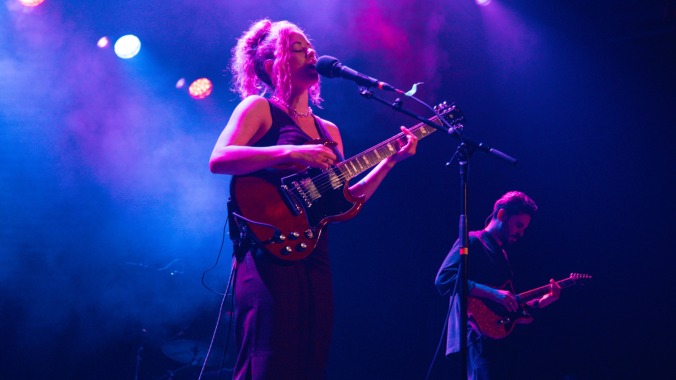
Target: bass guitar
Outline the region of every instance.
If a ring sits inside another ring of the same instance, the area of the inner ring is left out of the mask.
[[[234,219],[242,234],[246,234],[277,258],[288,261],[294,261],[303,259],[312,253],[325,226],[330,223],[344,221],[352,218],[360,211],[364,203],[364,197],[352,197],[348,190],[349,181],[388,157],[394,155],[407,141],[404,133],[400,133],[355,156],[333,165],[326,169],[308,168],[299,172],[290,173],[277,170],[269,170],[233,177],[231,184],[230,194],[235,206]],[[456,129],[462,129],[460,122],[463,118],[461,111],[454,105],[444,103],[436,107],[438,116],[432,117],[430,122],[438,122],[440,118],[444,118]],[[437,129],[422,122],[408,129],[420,140],[433,133]],[[314,140],[308,143],[332,145],[336,143],[326,140]]]
[[[550,292],[550,285],[546,285],[515,295],[519,305],[519,311],[510,314],[503,306],[494,302],[474,297],[468,297],[468,319],[474,328],[483,335],[493,339],[502,339],[509,335],[517,324],[527,324],[532,322],[533,318],[527,311],[526,304],[530,301],[540,298]],[[556,282],[562,289],[583,283],[587,280],[591,280],[591,275],[583,274],[571,273],[568,278]],[[509,291],[508,285],[502,288]]]

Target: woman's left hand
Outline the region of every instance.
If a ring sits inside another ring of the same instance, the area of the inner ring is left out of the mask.
[[[410,130],[403,126],[399,128],[406,136],[407,141],[405,145],[399,149],[399,151],[392,156],[392,161],[399,162],[411,156],[415,155],[417,147],[418,139]]]

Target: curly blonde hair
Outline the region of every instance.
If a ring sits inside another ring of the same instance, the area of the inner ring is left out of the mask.
[[[273,22],[268,19],[262,19],[253,23],[250,28],[243,33],[232,50],[231,71],[233,75],[233,90],[243,98],[252,95],[263,95],[269,92],[288,102],[291,94],[291,82],[288,58],[290,53],[290,34],[295,33],[306,35],[297,25],[287,21],[281,21]],[[319,82],[309,88],[309,98],[312,104],[319,106],[321,102]],[[265,71],[265,62],[269,59],[273,60],[272,71],[272,77]]]

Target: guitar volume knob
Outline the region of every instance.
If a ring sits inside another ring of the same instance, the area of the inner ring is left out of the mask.
[[[297,251],[300,251],[301,252],[306,250],[307,248],[307,244],[305,243],[300,243],[297,247]]]
[[[294,231],[289,234],[289,237],[291,240],[295,240],[299,238],[300,236],[300,234],[299,233]]]
[[[281,253],[284,255],[288,255],[292,253],[293,251],[293,250],[290,246],[286,246],[282,249]]]

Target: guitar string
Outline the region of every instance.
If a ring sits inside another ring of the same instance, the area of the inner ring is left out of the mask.
[[[320,193],[332,187],[332,175],[344,184],[346,177],[347,177],[343,171],[338,168],[338,175],[335,174],[335,171],[329,170],[322,171],[322,173],[310,179],[314,186]],[[380,143],[366,151],[363,152],[354,157],[344,161],[335,166],[347,166],[348,163],[355,161],[359,167],[361,169],[361,165],[355,157],[366,156],[371,154],[375,151],[388,145],[394,142],[399,142],[398,150],[404,145],[404,141],[401,141],[406,137],[404,133],[400,133],[387,140]],[[424,128],[426,124],[420,123],[410,128],[414,134]],[[371,164],[369,161],[369,165],[366,169],[360,170],[358,174],[377,164],[383,160],[379,160],[376,164]],[[421,136],[417,136],[419,139],[437,130],[433,130],[425,135],[421,133]],[[310,191],[303,191],[303,194],[308,197],[310,196]],[[432,121],[439,118],[434,117]],[[390,152],[392,155],[397,152]],[[349,168],[347,168],[348,173],[349,175]]]
[[[332,187],[332,174],[339,180],[344,183],[347,176],[345,174],[342,170],[338,170],[339,175],[334,175],[335,171],[331,171],[327,169],[320,174],[310,179],[316,188],[320,193]],[[380,143],[368,150],[354,157],[340,163],[335,167],[342,166],[346,166],[350,162],[357,162],[357,166],[361,169],[362,165],[356,157],[359,156],[363,156],[372,155],[374,151],[386,146],[396,141],[403,145],[403,140],[406,136],[402,133]],[[376,164],[368,163],[369,166],[359,171],[359,174],[383,160],[379,160]],[[309,192],[304,192],[305,196],[309,196]],[[349,175],[349,167],[347,171]],[[397,148],[400,149],[402,145]]]
[[[336,173],[327,169],[320,174],[312,178],[312,181],[315,186],[320,192],[332,187],[332,173]],[[373,153],[377,149],[385,146],[395,141],[399,141],[403,137],[402,133],[401,136],[397,135],[397,137],[386,141],[379,144],[367,151],[359,155],[366,156]],[[344,181],[347,176],[340,168],[337,175],[334,174],[337,179],[344,182]],[[356,158],[351,158],[335,166],[347,166],[348,162],[358,161]],[[366,169],[359,171],[360,173],[375,165],[369,161]],[[357,163],[357,164],[361,170],[362,165],[361,163]],[[349,167],[347,170],[349,175]]]
[[[332,180],[332,176],[338,180],[344,183],[350,170],[348,167],[346,171],[340,170],[340,166],[348,166],[350,162],[355,161],[359,161],[351,158],[336,165],[337,172],[332,170],[328,170],[323,171],[318,175],[310,179],[317,190],[321,192],[326,190],[331,187]],[[370,150],[375,150],[378,146],[376,146]],[[309,192],[303,192],[307,195],[309,195]],[[364,155],[371,153],[367,151]],[[356,164],[361,167],[361,164]],[[378,145],[383,145],[382,143]]]

